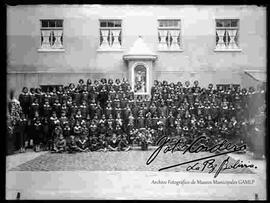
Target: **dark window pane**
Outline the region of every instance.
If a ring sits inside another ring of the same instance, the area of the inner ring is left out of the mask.
[[[167,27],[167,23],[168,24],[166,20],[164,20],[163,23],[163,27]]]
[[[165,20],[164,23],[164,27],[168,27],[169,23],[168,20]]]
[[[55,20],[50,20],[49,23],[49,27],[55,27]]]
[[[112,21],[108,21],[108,27],[114,27],[114,23]]]
[[[46,20],[42,20],[41,23],[42,27],[48,27],[48,21]]]
[[[166,27],[167,25],[167,21],[164,20],[162,23],[163,23],[163,27]]]
[[[239,20],[237,19],[222,19],[224,20],[219,19],[217,20],[216,21],[216,27],[238,27],[238,24]]]
[[[233,27],[238,27],[238,20],[232,20],[231,25]]]
[[[105,21],[101,21],[100,23],[100,27],[107,27],[107,22]]]
[[[101,21],[100,22],[100,27],[121,27],[121,20],[103,20]]]
[[[56,23],[56,27],[63,27],[63,21],[61,20],[57,20]]]
[[[178,27],[179,25],[178,26],[179,22],[180,21],[175,20],[174,23],[174,27]]]
[[[231,27],[231,20],[226,20],[225,23],[225,27]]]
[[[119,20],[115,22],[115,27],[121,27],[121,20],[120,22]]]
[[[219,27],[223,27],[223,21],[221,20],[216,20],[216,26]]]
[[[180,20],[159,20],[159,27],[175,27],[179,28],[180,26]]]
[[[100,21],[100,27],[106,27],[106,22],[102,21],[101,23]]]

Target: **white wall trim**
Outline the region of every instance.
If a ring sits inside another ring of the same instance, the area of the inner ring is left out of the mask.
[[[44,49],[40,48],[36,50],[39,52],[65,52],[65,49]]]
[[[214,51],[217,52],[240,52],[243,50],[239,48],[235,49],[216,49],[215,47]]]

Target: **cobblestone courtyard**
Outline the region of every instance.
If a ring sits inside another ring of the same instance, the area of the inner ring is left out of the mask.
[[[65,153],[61,154],[57,154],[48,152],[41,155],[16,167],[11,168],[12,171],[84,171],[157,171],[161,168],[180,163],[188,161],[213,155],[209,153],[203,153],[193,154],[187,153],[184,155],[180,152],[175,152],[173,153],[169,152],[165,154],[162,151],[157,157],[150,165],[146,165],[146,161],[150,156],[153,153],[154,149],[151,149],[147,151],[142,151],[137,149],[126,152],[92,152],[71,154]],[[224,173],[253,173],[252,171],[246,168],[239,168],[231,170],[225,170]],[[185,172],[187,167],[193,163],[191,163],[172,168],[164,171],[179,172]],[[218,166],[229,156],[225,155],[215,157],[215,162]],[[230,157],[229,163],[234,163],[236,160]],[[208,168],[201,172],[209,172]],[[202,160],[200,163],[204,162],[206,160]]]
[[[266,166],[264,160],[254,160],[247,154],[231,154],[215,157],[217,166],[230,155],[230,162],[234,163],[237,160],[243,160],[243,163],[251,163],[259,167],[256,169],[245,169],[225,170],[215,179],[213,173],[210,174],[208,169],[202,172],[187,172],[186,169],[189,164],[162,171],[158,171],[158,169],[174,164],[208,156],[213,154],[205,153],[192,154],[188,153],[184,155],[178,152],[165,154],[161,153],[158,156],[150,165],[146,165],[146,161],[153,152],[153,148],[147,151],[142,151],[137,149],[126,152],[95,152],[71,154],[53,154],[49,152],[28,152],[20,154],[15,154],[7,157],[6,199],[15,199],[19,191],[21,195],[21,199],[172,199],[176,200],[189,199],[229,199],[233,200],[240,199],[254,200],[257,193],[260,200],[266,198],[265,189],[266,184],[265,175]],[[256,181],[252,184],[217,184],[173,185],[153,185],[152,181],[164,180],[191,181],[192,179],[206,181],[218,180],[219,181],[233,181],[251,180]]]

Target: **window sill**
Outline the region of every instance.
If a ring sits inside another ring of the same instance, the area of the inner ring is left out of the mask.
[[[123,52],[123,49],[121,48],[99,48],[98,47],[97,52]]]
[[[215,52],[240,52],[243,50],[238,48],[236,49],[214,49]]]
[[[65,49],[44,49],[40,48],[39,47],[38,52],[65,52]]]
[[[181,49],[158,49],[159,52],[182,52],[185,50]]]

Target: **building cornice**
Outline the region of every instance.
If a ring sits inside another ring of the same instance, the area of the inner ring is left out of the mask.
[[[130,55],[128,54],[123,56],[123,60],[129,61],[130,60],[150,60],[155,61],[157,59],[157,55]]]

